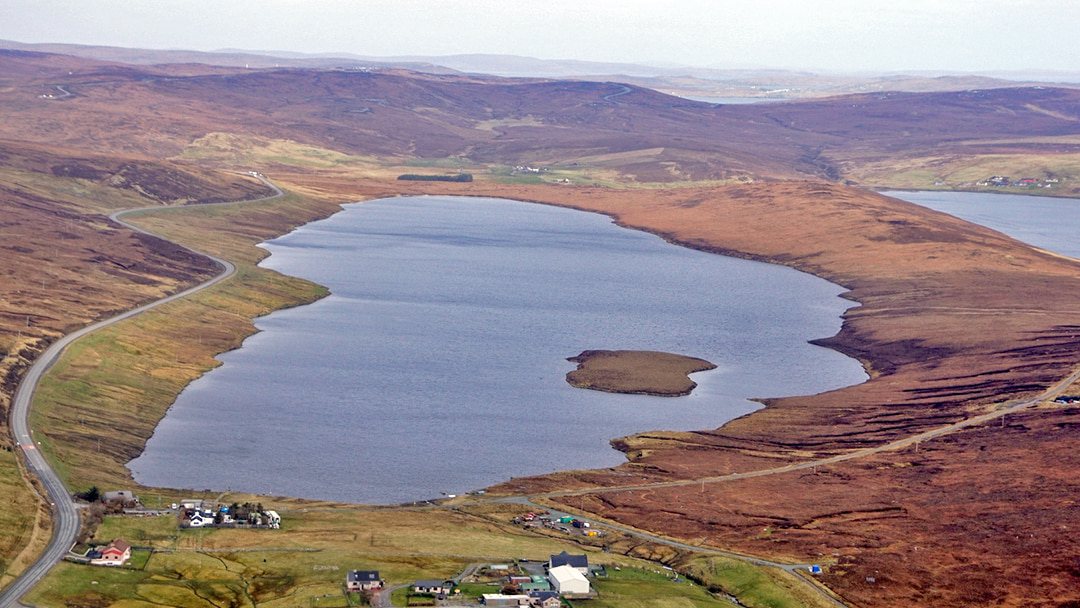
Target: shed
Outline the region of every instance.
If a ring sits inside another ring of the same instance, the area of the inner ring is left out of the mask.
[[[525,606],[529,605],[530,596],[526,595],[482,594],[481,603],[487,606],[501,607],[514,606]]]

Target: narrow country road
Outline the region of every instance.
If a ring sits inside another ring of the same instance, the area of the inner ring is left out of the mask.
[[[529,495],[528,498],[547,498],[618,492],[637,489],[663,488],[696,485],[765,476],[819,467],[860,458],[879,453],[911,446],[921,442],[956,432],[963,429],[999,419],[1007,415],[1055,398],[1068,386],[1080,378],[1080,370],[1078,370],[1037,396],[1008,406],[1001,409],[962,420],[958,422],[892,442],[835,456],[768,469],[710,477],[635,485],[611,486],[598,488],[566,491]]]
[[[136,316],[157,306],[183,298],[217,284],[233,275],[237,268],[228,261],[185,247],[188,251],[211,258],[222,270],[216,276],[194,287],[95,323],[62,338],[50,346],[27,371],[17,388],[12,402],[11,415],[11,428],[18,448],[22,450],[28,471],[40,480],[46,491],[53,510],[53,533],[49,544],[41,556],[15,580],[0,593],[0,608],[9,608],[17,605],[17,600],[40,581],[64,556],[74,543],[80,528],[80,517],[73,499],[61,480],[41,452],[28,423],[29,410],[38,384],[43,376],[71,343],[99,329]],[[110,219],[130,229],[159,238],[120,219],[123,215],[137,211],[167,209],[158,206],[120,211],[110,215]],[[259,180],[274,191],[274,195],[248,201],[236,201],[216,204],[234,204],[238,202],[257,202],[280,198],[284,192],[264,178],[256,175]]]
[[[524,504],[539,509],[551,508],[532,501],[540,499],[697,485],[772,475],[813,468],[860,458],[883,452],[907,447],[970,427],[1000,419],[1008,415],[1057,397],[1071,384],[1080,378],[1080,369],[1035,397],[1021,401],[998,410],[977,416],[889,443],[836,456],[774,468],[722,476],[635,485],[612,486],[589,489],[553,492],[479,500],[472,503],[496,502]],[[608,521],[592,520],[579,516],[582,520],[656,543],[706,554],[728,557],[756,565],[783,569],[803,579],[807,586],[824,599],[841,608],[851,607],[800,572],[809,572],[810,564],[787,564],[735,553],[681,542]]]
[[[218,275],[199,285],[94,324],[66,336],[49,347],[28,370],[16,391],[12,404],[11,427],[18,446],[23,451],[28,470],[40,479],[47,492],[54,514],[53,536],[46,550],[32,566],[0,593],[0,608],[10,608],[60,561],[74,543],[80,523],[75,503],[58,476],[41,453],[28,424],[29,408],[39,381],[69,345],[83,336],[161,305],[187,296],[212,286],[232,276],[237,269],[231,262],[189,249],[212,260],[222,269]],[[454,506],[490,502],[515,502],[543,508],[531,501],[538,499],[715,483],[785,473],[838,463],[909,446],[973,426],[986,423],[1054,398],[1080,377],[1079,370],[1035,397],[1013,404],[998,410],[885,444],[826,458],[757,471],[669,482],[616,486],[480,500]],[[809,564],[786,564],[683,543],[605,521],[595,521],[600,525],[655,542],[708,554],[730,557],[758,565],[781,568],[793,573],[808,568]],[[167,207],[147,207],[116,212],[109,217],[126,227],[141,233],[156,236],[121,220],[122,215],[138,211],[167,209]],[[265,201],[281,197],[285,194],[262,176],[254,176],[275,191],[274,195],[258,199],[217,204]],[[847,608],[846,604],[807,579],[806,584],[835,605]],[[605,101],[619,103],[614,98],[632,91],[625,87],[622,91],[606,96]],[[377,596],[379,602],[388,602],[390,590]]]

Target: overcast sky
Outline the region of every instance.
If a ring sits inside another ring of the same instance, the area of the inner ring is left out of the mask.
[[[443,55],[473,53],[510,54],[542,58],[726,67],[767,67],[849,71],[914,71],[1080,70],[1080,3],[1076,0],[406,0],[3,0],[0,4],[0,38],[22,42],[59,42],[149,48],[281,50],[315,53],[344,52],[370,56]]]

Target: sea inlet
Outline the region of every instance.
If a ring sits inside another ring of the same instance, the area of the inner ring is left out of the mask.
[[[571,469],[615,466],[624,460],[608,440],[642,431],[712,429],[760,407],[748,399],[816,393],[862,382],[867,378],[859,362],[807,341],[837,334],[842,313],[854,303],[840,298],[842,287],[786,267],[725,257],[674,246],[651,234],[616,227],[607,216],[508,200],[450,197],[399,197],[346,205],[342,212],[262,245],[272,253],[262,266],[327,285],[333,294],[309,306],[276,312],[256,321],[260,331],[236,350],[219,356],[223,365],[187,386],[159,425],[142,455],[128,465],[139,483],[163,487],[224,490],[376,504],[409,502],[469,491],[519,476]],[[693,375],[699,386],[691,396],[674,398],[614,394],[571,388],[564,377],[575,365],[565,360],[587,349],[657,350],[704,358],[718,369]]]

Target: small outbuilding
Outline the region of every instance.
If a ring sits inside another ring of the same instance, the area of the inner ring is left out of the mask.
[[[483,594],[480,602],[486,606],[495,607],[528,606],[531,598],[527,595],[514,595],[492,594]]]

